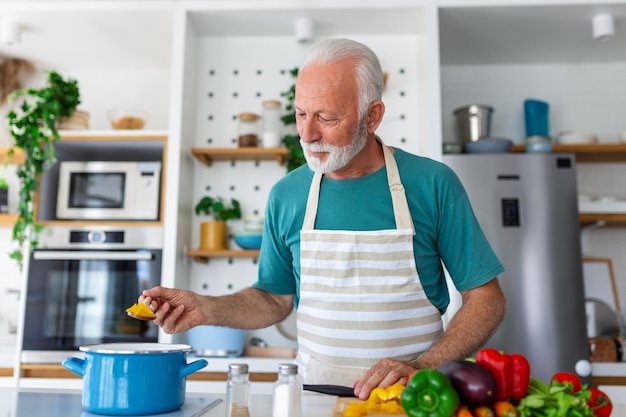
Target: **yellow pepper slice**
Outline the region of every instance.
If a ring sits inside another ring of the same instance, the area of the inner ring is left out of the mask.
[[[148,305],[151,300],[149,297],[141,303],[136,303],[131,306],[124,311],[140,318],[154,318],[154,314]]]
[[[343,417],[361,417],[367,415],[366,404],[367,403],[363,402],[356,401],[348,404],[348,405],[343,411]]]

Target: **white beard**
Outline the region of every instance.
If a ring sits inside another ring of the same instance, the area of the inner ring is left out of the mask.
[[[312,143],[307,143],[300,141],[307,163],[312,170],[324,174],[334,172],[342,168],[350,162],[365,146],[367,142],[367,133],[365,121],[358,124],[355,132],[351,141],[348,145],[341,147],[333,145],[320,143],[316,142]],[[328,152],[327,159],[323,162],[318,158],[311,156],[309,152]]]

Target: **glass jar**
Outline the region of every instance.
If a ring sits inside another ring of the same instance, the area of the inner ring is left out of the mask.
[[[229,364],[228,379],[226,389],[226,417],[232,417],[245,416],[249,415],[250,391],[249,372],[247,364],[239,363]]]
[[[281,103],[277,100],[266,100],[262,103],[263,109],[261,118],[262,126],[262,130],[261,143],[263,147],[277,147],[281,145],[281,137],[283,124],[281,118]]]
[[[242,113],[239,115],[238,136],[238,143],[239,147],[253,147],[258,146],[259,122],[259,115],[252,113]]]
[[[272,417],[301,417],[301,405],[302,385],[298,378],[298,369],[297,365],[289,363],[281,363],[278,369],[278,379],[274,386],[273,399],[273,410]]]

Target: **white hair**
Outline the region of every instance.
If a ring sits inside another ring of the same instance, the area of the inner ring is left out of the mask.
[[[359,108],[359,113],[360,119],[364,119],[370,104],[374,101],[381,99],[383,86],[383,74],[379,60],[375,53],[368,47],[363,44],[349,39],[329,39],[319,41],[313,44],[308,52],[301,70],[311,63],[317,63],[323,65],[327,65],[336,62],[348,59],[355,60],[355,71],[358,90]]]

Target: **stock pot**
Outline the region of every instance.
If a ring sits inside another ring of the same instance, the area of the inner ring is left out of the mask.
[[[185,402],[186,376],[205,367],[208,363],[204,358],[188,364],[186,357],[192,346],[181,344],[143,343],[111,343],[83,346],[79,349],[85,353],[85,358],[66,358],[62,364],[65,368],[83,378],[82,406],[86,411],[100,414],[117,415],[141,415],[165,413],[179,409]]]

